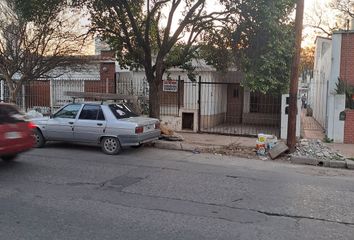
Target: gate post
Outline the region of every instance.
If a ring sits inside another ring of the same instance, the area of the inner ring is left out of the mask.
[[[1,80],[0,83],[0,102],[4,102],[4,80]]]
[[[198,133],[202,132],[201,131],[201,84],[202,86],[201,80],[201,76],[199,76],[198,87]]]
[[[181,107],[180,105],[181,95],[180,97],[181,92],[180,88],[181,86],[181,82],[180,84],[181,78],[179,74],[178,78],[177,87],[177,103],[178,109],[177,114],[179,117],[180,107]]]

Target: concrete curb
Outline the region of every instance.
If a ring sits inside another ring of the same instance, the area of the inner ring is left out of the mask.
[[[154,147],[156,148],[174,150],[187,151],[192,152],[199,148],[195,146],[194,145],[178,141],[166,141],[158,140],[154,142]]]
[[[318,160],[314,158],[306,157],[296,156],[292,156],[290,160],[291,162],[296,164],[311,165],[316,166],[320,165],[320,164],[319,160]]]
[[[346,164],[348,169],[354,169],[354,161],[352,160],[346,159]]]
[[[330,167],[333,168],[347,168],[347,166],[346,161],[343,161],[334,160],[330,161]]]
[[[343,161],[337,160],[322,160],[310,157],[294,156],[292,156],[290,160],[292,163],[296,164],[309,165],[316,166],[320,166],[334,168],[353,169],[354,169],[354,161],[348,160]]]
[[[295,156],[291,156],[290,161],[291,163],[305,165],[318,166],[334,168],[353,169],[354,169],[354,161],[346,159],[345,161],[333,160],[326,160],[318,159],[311,157]],[[206,146],[198,146],[191,144],[179,141],[170,141],[158,140],[153,143],[153,147],[161,149],[184,151],[193,152],[198,151],[198,152],[204,148],[209,148]]]

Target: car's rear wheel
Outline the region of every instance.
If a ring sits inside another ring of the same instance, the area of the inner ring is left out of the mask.
[[[101,142],[101,147],[103,152],[110,155],[114,155],[118,154],[121,150],[121,146],[119,141],[117,138],[113,137],[104,137]]]
[[[3,156],[1,157],[3,161],[8,162],[12,161],[18,156],[15,154],[11,155],[9,155]]]
[[[35,129],[34,131],[35,145],[36,148],[40,148],[44,146],[45,142],[45,140],[40,130],[39,129]]]

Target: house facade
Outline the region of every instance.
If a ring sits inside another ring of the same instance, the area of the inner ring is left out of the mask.
[[[317,37],[316,42],[314,74],[313,81],[310,83],[309,104],[313,110],[313,116],[321,125],[325,129],[327,137],[339,143],[354,143],[354,111],[348,103],[345,95],[338,90],[338,84],[340,79],[345,86],[354,86],[354,30],[342,31],[334,32],[331,38],[327,38]]]
[[[169,69],[163,78],[162,88],[160,93],[161,99],[161,105],[160,114],[162,121],[176,131],[181,131],[185,130],[189,131],[241,135],[256,135],[260,132],[280,136],[281,96],[266,95],[259,93],[250,91],[242,87],[243,73],[234,69],[224,72],[218,72],[212,66],[208,65],[203,61],[194,61],[195,71],[195,81],[190,80],[186,72],[180,68]],[[143,70],[137,71],[132,71],[120,70],[117,75],[118,85],[117,92],[123,94],[133,94],[139,96],[148,96],[148,84]]]

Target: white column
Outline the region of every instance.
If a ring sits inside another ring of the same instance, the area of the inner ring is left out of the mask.
[[[249,89],[244,88],[244,100],[243,109],[243,113],[249,113],[250,111],[250,93]]]
[[[4,102],[4,82],[2,79],[0,82],[0,101],[3,102]]]

